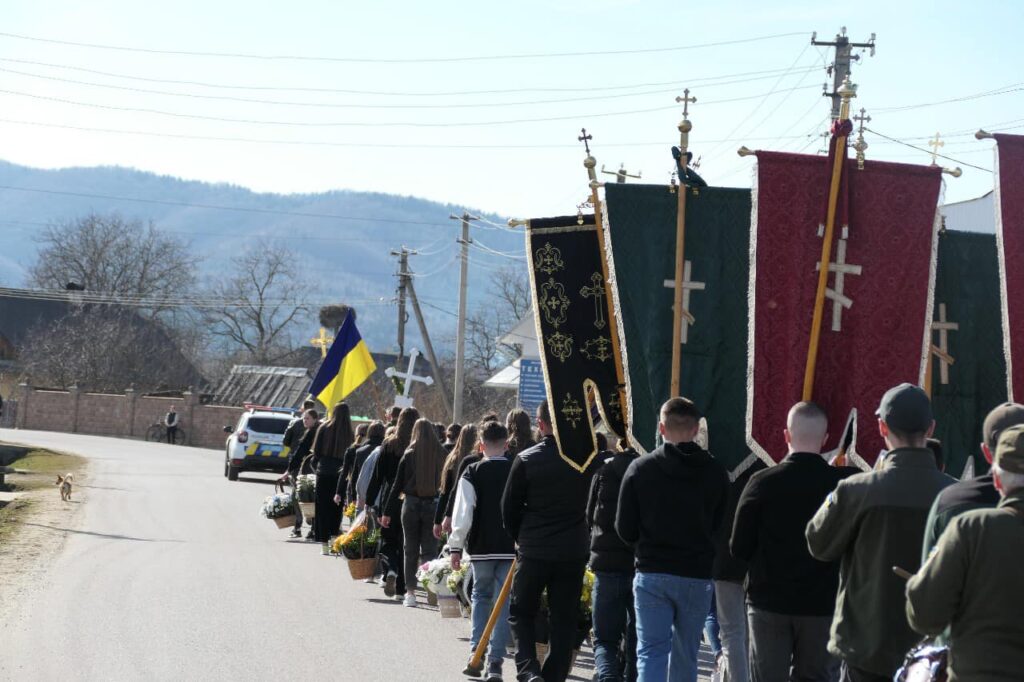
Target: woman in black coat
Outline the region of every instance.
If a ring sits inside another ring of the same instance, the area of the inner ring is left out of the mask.
[[[318,542],[328,542],[332,536],[339,535],[343,510],[333,499],[340,475],[345,452],[352,445],[354,438],[349,408],[345,402],[339,402],[333,409],[329,420],[320,427],[316,435],[312,449],[316,475],[315,516],[313,522],[314,539]]]

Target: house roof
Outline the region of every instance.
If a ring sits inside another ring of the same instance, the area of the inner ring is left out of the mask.
[[[307,396],[313,375],[306,368],[298,367],[279,367],[244,365],[235,365],[228,376],[217,389],[212,400],[214,404],[239,406],[247,402],[266,406],[298,408]]]

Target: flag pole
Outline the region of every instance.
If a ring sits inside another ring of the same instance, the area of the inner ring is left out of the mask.
[[[629,418],[629,408],[625,393],[625,377],[618,333],[618,324],[613,301],[609,287],[609,274],[608,255],[603,227],[602,213],[599,192],[601,185],[597,178],[596,161],[589,149],[589,142],[592,138],[583,128],[579,141],[584,142],[587,155],[584,161],[584,166],[587,170],[595,221],[605,293],[605,302],[617,384],[617,391],[619,398],[622,422],[628,432]]]
[[[846,159],[846,146],[849,130],[850,100],[856,96],[856,90],[847,77],[837,92],[841,99],[839,119],[835,122],[837,133],[834,140],[831,178],[816,295],[804,376],[802,400],[807,401],[812,400],[816,366],[830,265],[839,192]]]
[[[676,97],[676,102],[684,105],[683,118],[677,127],[680,133],[679,184],[677,195],[677,209],[675,255],[672,344],[670,387],[670,397],[680,396],[680,384],[682,325],[684,320],[683,303],[683,291],[685,272],[685,237],[686,215],[686,196],[685,169],[687,165],[688,135],[692,128],[692,124],[688,118],[688,104],[697,100],[689,96],[689,90],[685,88],[683,97]]]

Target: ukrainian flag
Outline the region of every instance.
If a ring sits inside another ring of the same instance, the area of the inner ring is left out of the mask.
[[[376,366],[365,343],[362,339],[356,326],[351,313],[346,318],[327,354],[309,390],[310,394],[329,409],[342,400],[363,383],[375,371]]]

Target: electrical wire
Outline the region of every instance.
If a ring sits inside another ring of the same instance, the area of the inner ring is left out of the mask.
[[[949,156],[937,153],[880,133],[870,128],[865,127],[865,131],[895,143],[923,152],[930,155],[934,154],[936,156],[953,162],[965,166],[991,173],[994,172],[990,169],[965,162]]]
[[[424,92],[420,91],[392,91],[299,87],[238,85],[187,80],[166,79],[131,75],[91,69],[73,65],[0,57],[0,62],[5,62],[68,70],[116,78],[146,82],[193,86],[216,89],[346,94],[394,97],[453,97],[540,92],[588,92],[684,85],[763,75],[767,77],[788,69],[774,69],[692,78],[682,81],[667,81],[614,85],[538,87],[502,89]]]
[[[0,73],[7,73],[25,77],[128,92],[197,99],[227,101],[251,104],[338,109],[407,109],[420,110],[474,108],[500,108],[518,106],[530,106],[616,99],[675,93],[678,88],[565,98],[524,101],[435,104],[384,104],[317,102],[272,100],[229,96],[176,92],[90,82],[32,73],[10,69],[0,68]],[[706,84],[704,88],[726,86],[770,78],[774,76],[760,76],[760,77]],[[818,67],[813,67],[807,72],[816,71]]]
[[[484,121],[444,122],[407,121],[401,122],[365,121],[335,121],[321,122],[248,119],[202,115],[137,107],[126,107],[88,102],[10,90],[0,90],[0,94],[10,95],[82,107],[134,113],[143,113],[170,117],[219,122],[258,125],[318,128],[333,127],[408,127],[431,128],[493,126],[556,121],[614,117],[664,111],[677,108],[675,105],[622,111],[579,114],[551,117],[529,118]],[[709,101],[704,105],[712,105],[766,98],[776,93],[771,92],[761,94]]]
[[[553,58],[600,56],[613,56],[664,53],[733,45],[804,35],[804,32],[791,32],[722,41],[672,47],[619,50],[548,53],[529,53],[451,57],[383,58],[314,56],[304,55],[274,55],[242,53],[159,49],[70,41],[0,31],[0,37],[19,40],[83,48],[151,54],[198,57],[209,57],[266,60],[280,60],[375,64],[425,64]]]
[[[969,101],[982,98],[1024,91],[1024,82],[1019,82],[986,91],[947,99],[924,103],[912,104],[878,108],[873,111],[878,112],[885,112],[892,113],[913,110],[941,105],[945,104]]]

